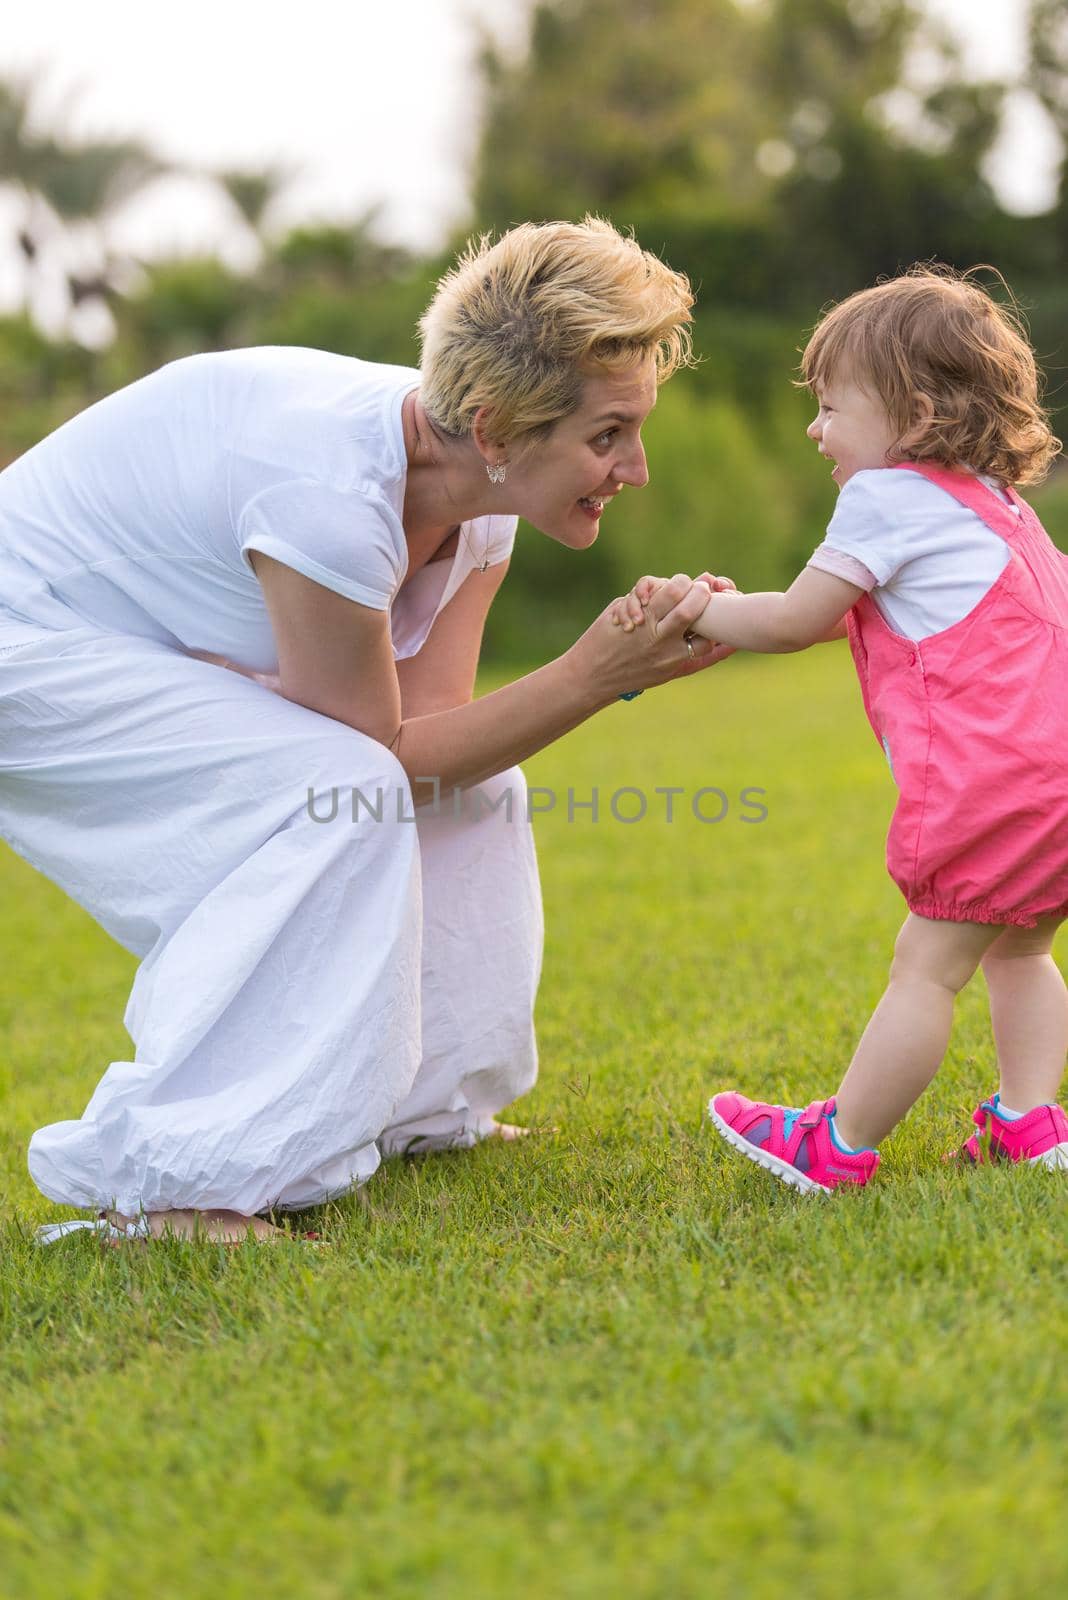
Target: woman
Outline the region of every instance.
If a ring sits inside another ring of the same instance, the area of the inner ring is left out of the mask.
[[[0,834],[142,959],[125,1018],[136,1056],[110,1065],[82,1117],[38,1130],[28,1156],[38,1188],[62,1204],[108,1211],[120,1230],[235,1239],[274,1231],[257,1213],[316,1204],[368,1178],[384,1151],[465,1143],[500,1131],[493,1114],[531,1086],[537,1069],[531,1016],[540,963],[540,896],[517,763],[626,693],[661,683],[718,654],[683,637],[707,592],[698,587],[662,631],[614,629],[606,613],[557,661],[475,702],[471,699],[485,616],[507,569],[518,515],[570,549],[592,545],[607,501],[648,479],[640,432],[660,382],[687,358],[688,283],[602,221],[523,227],[470,250],[441,283],[423,320],[419,372],[300,349],[251,349],[180,360],[89,408],[0,475]]]

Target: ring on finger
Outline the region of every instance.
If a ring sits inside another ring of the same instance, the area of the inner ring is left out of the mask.
[[[692,633],[688,632],[683,635],[683,642],[685,643],[688,655],[690,661],[694,661],[697,659],[693,646],[693,640],[695,636]]]

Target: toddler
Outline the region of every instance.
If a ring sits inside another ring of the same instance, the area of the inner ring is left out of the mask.
[[[1068,994],[1050,948],[1068,909],[1068,564],[1013,486],[1039,481],[1059,447],[1041,410],[1035,357],[1016,320],[968,275],[919,267],[846,299],[823,318],[804,351],[802,373],[820,408],[807,432],[832,467],[840,495],[824,541],[786,593],[713,593],[692,633],[756,652],[791,652],[847,632],[868,716],[900,792],[886,845],[888,868],[910,908],[896,943],[889,981],[836,1095],[797,1110],[720,1092],[709,1103],[710,1118],[727,1142],[782,1180],[808,1192],[868,1182],[880,1161],[876,1147],[927,1088],[947,1049],[955,998],[981,964],[988,988],[1001,1085],[973,1114],[977,1128],[959,1154],[1068,1167],[1068,1118],[1056,1101],[1068,1047]],[[656,579],[643,579],[615,611],[624,628],[660,622]]]

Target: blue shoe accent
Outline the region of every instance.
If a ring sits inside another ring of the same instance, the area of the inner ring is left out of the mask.
[[[783,1135],[784,1143],[788,1143],[797,1122],[804,1113],[804,1108],[782,1108],[784,1113],[783,1124]]]
[[[1005,1122],[1010,1123],[1018,1119],[1025,1114],[1005,1111],[1000,1104],[1000,1091],[993,1095],[990,1101],[983,1103],[983,1107],[990,1110]]]
[[[873,1147],[853,1147],[844,1142],[838,1131],[836,1121],[837,1111],[828,1114],[829,1127],[832,1143],[842,1153],[853,1155],[864,1153],[877,1153]]]

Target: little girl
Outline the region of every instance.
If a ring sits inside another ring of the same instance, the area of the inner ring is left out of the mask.
[[[867,713],[900,792],[886,847],[888,868],[910,908],[894,950],[889,981],[836,1095],[797,1110],[719,1092],[708,1106],[715,1127],[730,1144],[786,1182],[808,1192],[868,1182],[880,1161],[876,1147],[927,1088],[947,1049],[955,998],[981,964],[987,982],[1000,1076],[1000,1091],[980,1104],[961,1155],[1068,1167],[1068,1116],[1055,1102],[1068,1048],[1068,992],[1050,951],[1058,925],[1068,914],[1068,563],[1011,485],[1039,481],[1059,447],[1040,408],[1035,357],[1014,318],[965,275],[916,267],[904,275],[849,297],[822,319],[803,354],[802,373],[820,408],[807,432],[832,467],[840,495],[824,541],[786,593],[713,593],[693,633],[753,652],[788,652],[848,633]],[[657,628],[671,602],[655,579],[643,579],[616,611],[626,629],[648,618]]]

